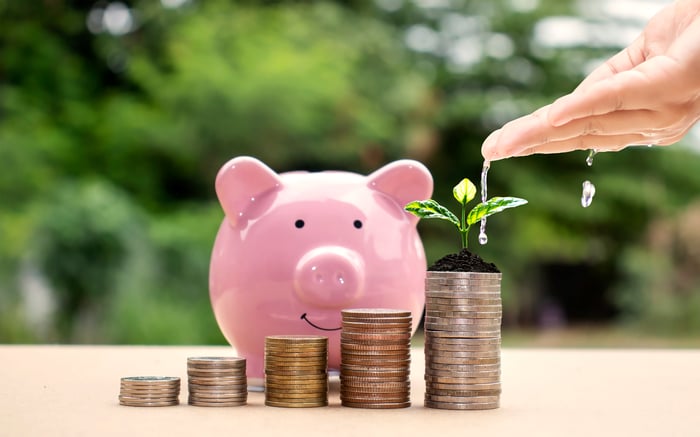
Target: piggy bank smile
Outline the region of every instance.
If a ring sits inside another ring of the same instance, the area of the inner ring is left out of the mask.
[[[418,219],[403,210],[403,205],[417,199],[429,198],[432,193],[432,177],[423,165],[415,161],[403,160],[390,163],[367,176],[341,171],[277,173],[258,160],[250,157],[239,157],[231,160],[220,170],[216,180],[216,192],[225,214],[215,241],[210,264],[209,287],[212,306],[218,324],[226,339],[247,362],[248,377],[259,380],[263,377],[265,337],[270,335],[307,334],[318,335],[320,331],[329,338],[328,369],[338,369],[340,365],[340,311],[349,308],[390,308],[410,310],[415,321],[420,319],[424,304],[425,255],[416,227]]]
[[[342,327],[332,328],[326,328],[319,326],[311,321],[307,316],[307,313],[303,313],[300,318],[313,327],[319,330],[326,331],[338,331],[342,329]]]

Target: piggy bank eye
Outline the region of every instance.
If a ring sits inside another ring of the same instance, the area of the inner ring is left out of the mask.
[[[354,227],[358,229],[362,228],[363,224],[362,221],[358,220],[355,220],[353,223]]]
[[[303,220],[299,219],[295,221],[295,227],[299,229],[300,229],[304,227],[305,223]]]

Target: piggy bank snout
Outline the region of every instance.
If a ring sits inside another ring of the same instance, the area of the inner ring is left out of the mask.
[[[361,295],[364,284],[364,263],[357,253],[342,247],[320,247],[307,253],[299,260],[295,271],[294,286],[295,292],[302,301],[315,307],[332,308],[341,308],[357,299]]]

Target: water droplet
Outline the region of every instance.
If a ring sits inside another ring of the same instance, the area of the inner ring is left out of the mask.
[[[597,152],[597,150],[595,149],[591,149],[586,159],[586,163],[589,167],[593,165],[593,158]]]
[[[585,208],[591,205],[593,198],[595,194],[595,186],[589,181],[585,181],[582,185],[583,189],[582,190],[581,205]]]
[[[482,168],[481,179],[481,198],[483,204],[487,201],[487,176],[490,165],[490,161],[485,161]],[[486,230],[486,218],[482,218],[480,224],[480,228],[479,241],[481,245],[486,245],[488,238],[485,232]]]

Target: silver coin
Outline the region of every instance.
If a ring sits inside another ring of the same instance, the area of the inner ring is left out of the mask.
[[[482,410],[495,409],[499,408],[499,402],[485,403],[466,403],[444,402],[438,402],[427,400],[424,401],[424,406],[428,408],[438,409],[455,410]]]

